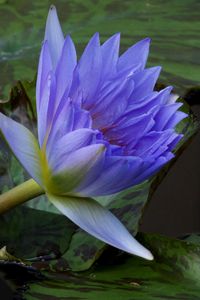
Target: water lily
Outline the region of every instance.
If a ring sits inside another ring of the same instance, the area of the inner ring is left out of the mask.
[[[136,241],[116,217],[98,202],[98,196],[114,194],[122,190],[137,184],[149,178],[165,164],[174,157],[172,151],[182,136],[175,131],[175,127],[186,115],[177,109],[182,105],[173,101],[171,97],[171,87],[166,88],[159,92],[153,90],[160,71],[160,67],[145,68],[147,58],[149,50],[150,39],[146,38],[129,48],[126,52],[119,56],[120,34],[115,34],[101,45],[97,33],[92,37],[78,62],[74,44],[70,36],[64,38],[57,15],[55,7],[51,6],[47,20],[45,35],[40,56],[38,71],[36,91],[38,126],[38,141],[30,131],[20,124],[2,114],[0,116],[0,128],[3,135],[15,155],[34,180],[34,184],[44,191],[51,202],[64,214],[88,233],[109,244],[130,253],[149,259],[153,258],[151,253]]]

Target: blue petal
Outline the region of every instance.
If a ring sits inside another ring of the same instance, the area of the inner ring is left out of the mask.
[[[30,175],[38,184],[42,185],[42,175],[39,152],[39,149],[37,141],[31,132],[26,128],[22,125],[7,117],[0,112],[0,130],[5,138],[7,142],[14,154]]]
[[[92,122],[90,114],[86,111],[78,107],[73,103],[71,101],[66,95],[66,98],[64,93],[63,99],[61,101],[53,118],[52,125],[47,142],[47,152],[52,146],[53,148],[54,143],[63,136],[72,131],[75,130],[82,128],[91,128],[92,126]]]
[[[56,97],[58,104],[61,99],[63,95],[67,88],[69,89],[71,85],[73,77],[73,73],[76,65],[77,64],[77,60],[75,47],[72,40],[71,40],[70,36],[67,36],[66,38],[63,46],[61,55],[56,69],[56,76],[57,84]]]
[[[129,146],[129,148],[135,147],[134,146],[141,137],[151,130],[155,122],[154,121],[152,117],[151,113],[143,115],[142,115],[136,118],[127,118],[129,117],[124,118],[122,117],[116,125],[118,126],[114,126],[107,130],[105,134],[107,139],[112,143],[115,144],[125,146]]]
[[[104,65],[102,69],[102,78],[107,78],[116,74],[117,69],[117,65],[119,53],[120,35],[121,34],[117,33],[110,38],[101,46],[102,58]]]
[[[162,153],[165,155],[163,155],[158,158],[150,160],[146,160],[148,161],[144,162],[143,169],[141,167],[141,172],[139,176],[134,179],[133,184],[138,184],[152,176],[157,172],[169,161],[173,158],[174,158],[174,156],[171,152]]]
[[[59,161],[64,162],[64,161],[69,154],[81,148],[95,143],[97,138],[98,132],[91,129],[84,128],[80,128],[82,129],[75,130],[55,140],[52,148],[48,149],[47,154],[48,162],[52,170],[54,170],[56,164],[57,166],[58,162]]]
[[[42,47],[41,54],[40,52],[40,57],[39,61],[37,78],[36,89],[37,110],[38,113],[41,103],[41,101],[46,83],[48,81],[48,77],[52,68],[52,64],[50,55],[49,46],[47,41],[45,41]]]
[[[172,104],[169,104],[161,107],[159,111],[158,111],[156,116],[155,117],[155,124],[153,130],[159,131],[164,129],[170,119],[182,105],[182,103],[176,103]]]
[[[176,111],[176,112],[169,120],[165,126],[164,129],[173,128],[175,128],[176,125],[184,119],[188,117],[189,116],[185,113],[181,111]]]
[[[49,75],[45,85],[41,100],[40,108],[39,108],[37,116],[38,116],[38,135],[40,147],[42,147],[44,141],[47,136],[48,131],[51,125],[52,120],[54,112],[54,107],[55,103],[54,102],[55,98],[56,86],[55,76],[52,71]]]
[[[129,103],[126,114],[127,113],[132,117],[136,117],[139,115],[147,113],[154,107],[159,105],[160,106],[165,104],[169,102],[168,101],[170,97],[170,93],[172,89],[172,87],[168,87],[158,92],[152,92],[141,101],[134,103],[135,102]]]
[[[57,163],[56,160],[53,167],[52,174],[49,178],[48,187],[53,193],[61,195],[68,193],[73,193],[74,191],[90,172],[96,164],[99,164],[99,160],[103,162],[106,149],[105,144],[94,144],[79,149],[69,154],[67,152],[65,157],[62,156],[62,158],[60,161],[57,157]]]
[[[117,248],[127,252],[144,258],[152,261],[153,257],[149,250],[148,250],[136,241],[122,224],[112,213],[107,210],[94,200],[89,198],[81,198],[59,197],[54,195],[48,194],[49,199],[56,207],[59,210],[77,225],[90,234],[106,243],[107,243]]]
[[[144,70],[133,75],[132,77],[135,83],[135,88],[131,97],[130,98],[130,99],[133,103],[134,101],[136,102],[140,101],[150,93],[153,91],[155,84],[159,76],[161,69],[161,67],[153,67]]]
[[[64,41],[64,37],[62,31],[57,14],[57,12],[55,6],[52,5],[50,8],[49,13],[47,19],[45,33],[45,37],[44,39],[48,41],[52,62],[54,68],[55,70],[59,57],[60,57]]]
[[[91,110],[91,114],[93,119],[93,127],[96,128],[105,128],[109,126],[110,124],[114,123],[116,119],[120,117],[124,112],[128,104],[127,100],[131,94],[133,90],[134,84],[132,80],[130,79],[121,80],[121,82],[116,82],[119,84],[111,84],[112,88],[113,89],[109,89],[108,93],[98,100],[94,108],[94,109]]]
[[[96,92],[100,82],[101,77],[102,61],[101,49],[100,48],[99,34],[96,33],[92,38],[86,47],[84,51],[78,64],[77,71],[79,76],[80,84],[80,89],[82,90],[83,96],[83,100],[84,108],[87,109],[93,105],[94,105],[94,96]]]
[[[69,132],[73,130],[75,114],[75,108],[71,101],[68,99],[63,99],[65,100],[61,101],[53,118],[51,130],[50,130],[47,142],[47,151],[52,147],[55,141],[63,136]]]
[[[120,57],[118,63],[118,70],[122,70],[126,69],[130,67],[130,65],[138,65],[138,67],[141,71],[145,67],[149,51],[150,40],[151,39],[147,38],[143,40],[142,40],[131,47],[123,54]]]
[[[132,156],[108,156],[105,161],[104,165],[103,170],[96,179],[87,186],[78,189],[79,194],[86,196],[99,196],[113,194],[118,192],[133,185],[134,178],[140,175],[141,167],[143,165],[143,161],[141,158]]]
[[[163,132],[163,131],[158,132],[152,131],[142,137],[135,146],[134,149],[133,154],[137,156],[138,155],[141,157],[147,157],[152,156],[153,153],[165,143],[174,132],[174,130],[167,130]]]

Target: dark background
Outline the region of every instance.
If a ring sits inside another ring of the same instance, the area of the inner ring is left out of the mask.
[[[191,143],[184,151],[175,163],[156,191],[149,205],[145,211],[140,230],[148,232],[157,232],[172,236],[182,236],[189,233],[200,233],[200,133],[198,132],[196,136],[192,139]],[[192,105],[192,108],[197,118],[200,122],[200,105]],[[200,100],[197,94],[197,101]]]

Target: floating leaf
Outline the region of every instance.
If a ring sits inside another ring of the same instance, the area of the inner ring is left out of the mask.
[[[139,258],[130,256],[125,254],[117,256],[108,250],[94,268],[89,271],[77,274],[66,272],[62,273],[46,274],[47,278],[42,282],[29,284],[29,288],[24,295],[27,300],[52,299],[80,299],[91,300],[95,299],[140,300],[156,300],[170,299],[187,300],[196,300],[200,299],[200,247],[194,244],[158,235],[139,235],[140,240],[154,252],[155,256],[155,261],[148,262]]]
[[[47,269],[51,268],[51,261],[55,260],[54,264],[58,263],[56,259],[60,259],[62,255],[68,247],[72,234],[77,227],[64,216],[41,211],[40,211],[25,207],[19,207],[4,215],[0,216],[0,247],[7,246],[9,253],[18,257],[24,261],[29,262],[34,266],[38,262],[38,268],[43,268],[42,264],[43,260],[48,262],[43,267]],[[65,266],[68,264],[65,261]],[[62,259],[63,263],[64,259]]]
[[[182,240],[192,243],[196,243],[194,244],[200,245],[200,234],[196,234],[198,233],[194,234],[189,234],[181,238],[184,239]]]

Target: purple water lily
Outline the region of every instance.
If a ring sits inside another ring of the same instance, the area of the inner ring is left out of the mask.
[[[116,217],[98,203],[98,196],[113,194],[137,184],[147,179],[156,172],[174,156],[171,152],[181,138],[180,134],[176,133],[175,127],[186,115],[177,109],[182,105],[173,101],[170,95],[172,88],[168,87],[159,92],[154,91],[154,87],[160,72],[160,67],[145,68],[147,58],[149,50],[150,39],[146,38],[131,47],[119,57],[120,34],[116,34],[101,45],[97,32],[91,39],[85,49],[79,61],[77,61],[76,51],[73,42],[69,35],[64,39],[57,15],[55,7],[51,7],[47,20],[45,37],[41,52],[39,63],[36,92],[38,123],[38,142],[29,130],[2,114],[0,116],[0,129],[15,155],[34,180],[43,188],[51,202],[65,215],[89,233],[109,244],[128,252],[152,260],[152,254],[134,239]],[[91,197],[97,197],[94,201]]]

